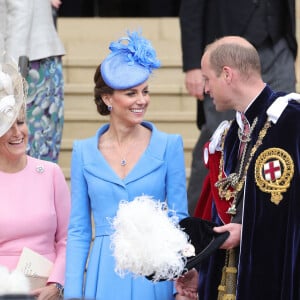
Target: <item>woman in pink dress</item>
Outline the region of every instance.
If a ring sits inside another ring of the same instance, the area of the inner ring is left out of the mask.
[[[24,247],[29,248],[52,261],[53,266],[45,286],[30,292],[39,300],[50,299],[57,299],[64,283],[65,263],[65,253],[67,230],[70,206],[70,196],[68,186],[60,167],[55,163],[39,160],[26,155],[26,148],[28,140],[28,129],[26,123],[24,81],[14,65],[4,64],[0,66],[0,190],[0,205],[1,209],[0,226],[0,264],[12,270],[16,268],[20,256]]]

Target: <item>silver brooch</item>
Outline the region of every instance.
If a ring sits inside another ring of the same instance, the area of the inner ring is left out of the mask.
[[[36,167],[36,171],[39,173],[43,173],[45,170],[43,165],[39,165]]]

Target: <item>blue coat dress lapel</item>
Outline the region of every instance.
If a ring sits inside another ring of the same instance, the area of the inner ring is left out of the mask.
[[[105,124],[100,128],[95,136],[87,140],[87,143],[84,144],[85,149],[82,150],[85,171],[103,180],[123,186],[135,180],[152,172],[163,164],[164,156],[167,145],[167,139],[165,133],[158,131],[154,125],[148,122],[141,123],[152,130],[150,142],[147,148],[136,165],[127,176],[123,180],[117,176],[98,149],[98,141],[100,136],[108,129],[109,125]],[[99,168],[101,165],[101,171]]]

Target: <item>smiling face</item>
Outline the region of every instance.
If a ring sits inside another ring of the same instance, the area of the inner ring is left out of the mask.
[[[25,116],[23,111],[17,119],[10,128],[4,135],[0,137],[0,161],[14,161],[22,158],[26,156],[26,148],[28,140],[28,128],[25,122]]]
[[[133,126],[142,122],[148,106],[150,102],[150,98],[148,88],[148,83],[144,81],[144,83],[135,87],[129,89],[123,90],[115,90],[113,94],[107,96],[105,101],[107,105],[111,105],[112,107],[111,116],[111,120],[120,124],[127,126]]]

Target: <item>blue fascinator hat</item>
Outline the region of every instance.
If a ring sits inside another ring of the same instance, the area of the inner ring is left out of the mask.
[[[157,59],[155,50],[147,39],[143,38],[139,32],[131,32],[127,31],[127,36],[121,38],[117,41],[110,44],[109,48],[111,52],[104,60],[101,65],[101,72],[104,82],[110,87],[117,90],[126,89],[139,85],[146,81],[152,72],[152,70],[160,67],[160,61]]]

